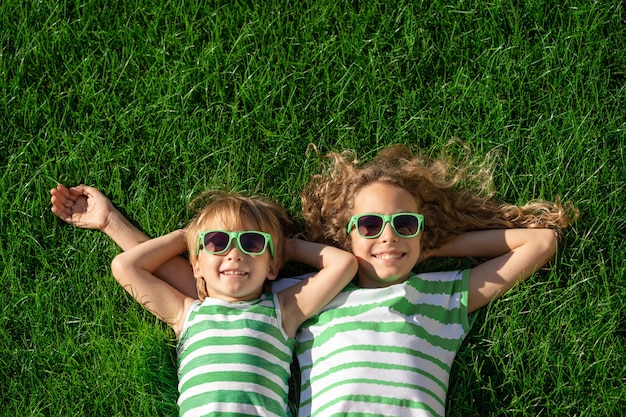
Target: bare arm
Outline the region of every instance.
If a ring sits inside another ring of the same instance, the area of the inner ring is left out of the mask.
[[[170,259],[186,249],[186,244],[184,231],[178,230],[169,234],[147,241],[128,250],[115,257],[111,266],[114,277],[135,299],[153,314],[173,328],[177,336],[181,333],[185,312],[194,299],[185,295],[154,275],[155,271],[162,265]]]
[[[469,232],[461,235],[434,251],[428,256],[457,257],[483,257],[491,259],[471,269],[469,288],[469,312],[472,312],[501,296],[518,282],[523,281],[544,265],[554,256],[557,246],[557,235],[552,229],[497,229]]]
[[[290,337],[294,337],[299,326],[307,319],[332,300],[350,281],[356,273],[358,267],[356,259],[352,254],[333,247],[311,242],[295,239],[291,239],[286,245],[289,259],[295,261],[307,264],[316,268],[320,269],[318,273],[289,288],[279,292],[278,296],[281,306],[283,321],[283,328]]]
[[[51,211],[62,220],[77,227],[102,231],[109,236],[124,252],[150,239],[146,234],[136,227],[118,211],[107,197],[96,188],[83,185],[68,188],[60,184],[51,190]],[[189,263],[184,257],[176,255],[163,264],[155,273],[156,276],[175,288],[182,293],[190,297],[196,297],[197,292],[192,270]]]

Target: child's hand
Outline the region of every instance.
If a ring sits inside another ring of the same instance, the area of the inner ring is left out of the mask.
[[[84,185],[68,188],[61,184],[50,191],[51,195],[51,211],[62,220],[80,228],[104,230],[108,224],[111,214],[116,211],[109,199],[96,188]]]
[[[181,228],[183,229],[178,229],[172,232],[176,234],[178,238],[179,242],[183,243],[184,249],[181,251],[183,251],[187,250],[187,229],[185,228]]]

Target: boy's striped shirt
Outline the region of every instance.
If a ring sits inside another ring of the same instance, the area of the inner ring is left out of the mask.
[[[264,294],[261,299],[235,303],[208,298],[191,306],[178,345],[179,408],[181,416],[244,415],[283,416],[289,415],[287,403],[288,381],[295,339],[289,339],[282,329],[279,305],[275,296]]]

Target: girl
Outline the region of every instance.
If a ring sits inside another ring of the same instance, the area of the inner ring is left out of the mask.
[[[498,297],[541,267],[556,253],[558,231],[566,227],[577,215],[576,211],[554,203],[537,202],[520,207],[495,202],[484,189],[491,184],[490,169],[478,170],[474,176],[469,165],[453,167],[445,158],[438,160],[414,154],[406,147],[399,145],[385,149],[369,164],[362,166],[348,154],[329,154],[330,164],[323,174],[314,176],[304,191],[302,199],[308,237],[351,251],[358,259],[357,286],[348,287],[311,321],[304,324],[298,336],[297,352],[302,376],[300,415],[334,415],[443,416],[450,371],[455,355],[471,325],[470,314]],[[428,257],[462,257],[491,258],[469,270],[415,274],[411,270]],[[478,188],[459,190],[459,182],[466,184],[478,183]]]
[[[257,198],[249,198],[234,194],[211,193],[209,204],[194,218],[186,228],[140,244],[117,256],[112,263],[112,271],[115,278],[134,298],[171,327],[178,338],[179,396],[180,415],[222,415],[228,413],[275,416],[289,415],[287,400],[289,374],[296,331],[301,323],[333,298],[348,282],[356,271],[356,261],[349,253],[328,246],[296,240],[285,242],[284,227],[289,221],[284,210],[276,204]],[[189,253],[189,259],[197,285],[197,296],[187,295],[155,276],[155,270],[186,249]],[[286,256],[321,269],[310,278],[273,295],[264,292],[265,280],[275,280]]]

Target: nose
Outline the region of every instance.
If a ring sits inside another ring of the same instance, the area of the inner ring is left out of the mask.
[[[380,236],[378,237],[384,242],[394,242],[397,240],[397,236],[394,231],[390,222],[386,222],[384,226],[383,225],[383,230]]]
[[[240,249],[236,242],[233,240],[229,249],[227,253],[226,254],[227,259],[232,260],[240,260],[242,259],[244,254],[243,253]]]

